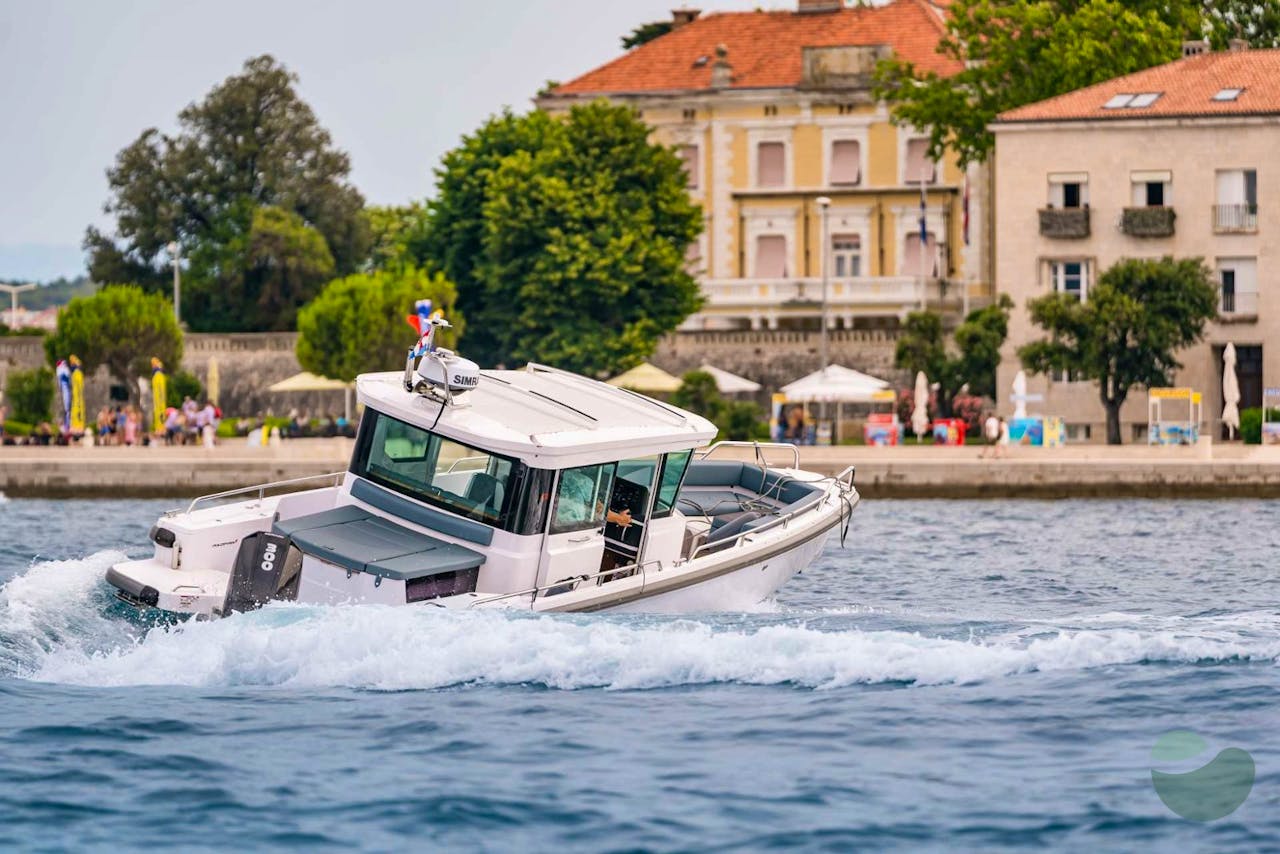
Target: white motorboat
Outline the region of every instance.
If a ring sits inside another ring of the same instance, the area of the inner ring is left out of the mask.
[[[711,422],[673,406],[566,371],[530,363],[524,370],[480,370],[471,362],[432,344],[434,326],[410,353],[404,371],[360,376],[356,390],[364,411],[349,468],[344,472],[205,496],[161,517],[150,531],[154,555],[113,565],[105,578],[122,601],[182,614],[224,616],[279,600],[313,603],[427,604],[449,608],[502,607],[549,611],[702,611],[743,609],[766,599],[817,557],[834,529],[845,531],[858,498],[851,467],[834,478],[800,470],[798,451],[791,445],[721,442],[697,451],[717,434]],[[790,466],[769,466],[766,455],[789,452]]]

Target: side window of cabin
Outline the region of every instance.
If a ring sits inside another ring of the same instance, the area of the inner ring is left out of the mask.
[[[606,503],[609,499],[617,463],[591,465],[564,470],[560,476],[560,480],[556,493],[550,528],[550,534],[557,534],[599,528],[604,524]]]
[[[654,502],[653,518],[663,518],[670,514],[675,504],[679,490],[692,454],[692,450],[672,453],[665,456],[658,494]]]

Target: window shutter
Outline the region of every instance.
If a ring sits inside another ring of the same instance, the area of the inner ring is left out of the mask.
[[[757,278],[773,279],[786,277],[786,241],[783,235],[759,235],[756,241],[756,274]]]
[[[698,146],[694,145],[683,145],[678,148],[678,155],[682,160],[687,176],[687,187],[691,189],[697,189],[700,184]]]
[[[839,140],[832,143],[830,184],[850,185],[859,183],[860,177],[860,143],[855,140]]]
[[[908,140],[906,151],[906,168],[904,176],[907,183],[916,184],[921,182],[932,183],[935,179],[935,164],[927,156],[929,140],[922,138]]]
[[[921,276],[931,277],[935,275],[934,265],[936,248],[936,238],[932,232],[928,233],[928,238],[922,254],[921,250],[920,235],[917,230],[907,234],[904,243],[902,271],[899,275],[916,277]]]
[[[785,145],[780,142],[764,142],[757,145],[757,179],[759,187],[784,187],[786,174],[785,163]]]

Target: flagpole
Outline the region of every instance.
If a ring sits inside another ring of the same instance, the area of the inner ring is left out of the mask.
[[[919,288],[920,310],[925,310],[927,305],[926,294],[926,286],[925,266],[927,239],[927,199],[925,177],[923,170],[920,175],[920,217],[919,221],[920,229],[919,252],[919,273],[920,279]]]

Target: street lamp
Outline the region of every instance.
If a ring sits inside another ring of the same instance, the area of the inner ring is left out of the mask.
[[[821,257],[820,261],[822,284],[820,332],[821,366],[824,372],[829,363],[828,334],[828,259],[829,249],[828,216],[831,199],[825,196],[816,197],[815,202],[821,210],[822,219],[821,240]]]
[[[5,284],[0,284],[0,291],[4,291],[9,293],[11,297],[11,309],[10,320],[16,327],[17,321],[17,312],[19,307],[18,300],[18,294],[24,292],[35,289],[38,285],[31,283],[19,285]]]
[[[173,269],[173,300],[175,323],[180,326],[180,270],[179,266],[180,258],[180,245],[175,241],[170,241],[167,246],[167,250],[171,258]]]

